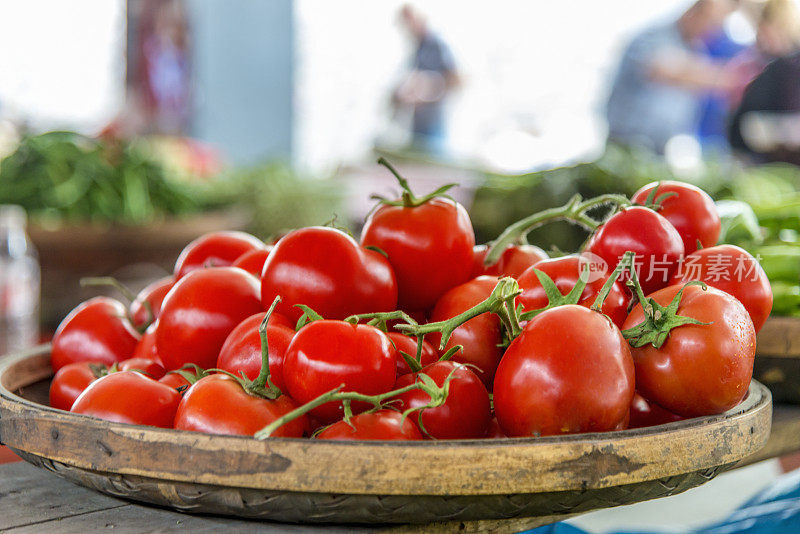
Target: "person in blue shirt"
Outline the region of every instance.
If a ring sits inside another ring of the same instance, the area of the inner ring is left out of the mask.
[[[445,150],[446,126],[445,105],[448,97],[460,84],[459,76],[451,50],[443,40],[431,30],[424,16],[409,4],[401,8],[400,17],[401,23],[414,41],[415,47],[408,72],[393,93],[393,103],[396,107],[410,110],[412,117],[412,143],[414,148],[440,155]]]
[[[702,54],[702,37],[720,28],[725,18],[737,5],[733,0],[698,0],[675,21],[648,28],[634,38],[624,52],[607,102],[606,113],[609,129],[609,141],[645,147],[662,154],[667,143],[673,137],[681,134],[692,135],[696,130],[701,92],[706,91],[727,91],[732,81],[724,67],[713,63]]]

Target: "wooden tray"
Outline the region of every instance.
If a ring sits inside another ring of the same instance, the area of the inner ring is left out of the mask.
[[[113,423],[49,408],[30,399],[44,394],[51,372],[47,345],[29,353],[13,355],[0,364],[0,439],[28,461],[75,482],[111,495],[161,505],[188,512],[222,514],[292,522],[419,523],[448,520],[466,521],[567,515],[675,494],[704,483],[766,444],[771,424],[771,398],[768,389],[753,381],[747,400],[725,414],[629,431],[541,438],[423,442],[333,442],[280,438],[262,441],[246,437],[220,436]]]
[[[771,391],[775,402],[784,402],[796,404],[800,404],[800,318],[790,317],[769,317],[758,334],[754,372],[754,377],[766,385]]]

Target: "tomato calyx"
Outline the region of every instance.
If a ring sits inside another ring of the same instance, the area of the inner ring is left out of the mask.
[[[100,378],[112,372],[108,366],[104,364],[100,363],[88,363],[88,367],[94,376],[96,378]],[[117,365],[116,363],[111,367],[116,367]]]
[[[418,379],[408,385],[398,389],[375,395],[369,395],[348,391],[342,391],[344,384],[325,393],[277,419],[254,434],[254,438],[262,440],[269,438],[276,429],[304,415],[317,407],[330,402],[342,402],[344,415],[343,420],[348,423],[353,416],[351,403],[355,401],[368,403],[374,405],[371,409],[361,413],[369,413],[390,407],[392,398],[413,390],[421,390],[428,394],[431,400],[427,405],[410,409],[403,413],[403,420],[413,412],[440,406],[446,402],[449,392],[449,384],[454,374],[455,370],[448,375],[441,387],[437,385],[434,380],[423,372],[417,374]]]
[[[165,374],[177,374],[186,380],[190,386],[202,378],[210,374],[208,371],[193,363],[186,363],[179,369],[169,371]],[[180,386],[185,389],[189,386]],[[194,371],[192,373],[188,370]]]
[[[81,287],[111,287],[115,289],[128,301],[128,305],[136,300],[137,296],[133,291],[114,277],[106,276],[108,277],[84,277],[80,279],[79,283]],[[155,316],[151,303],[145,299],[143,305],[147,314],[147,318],[143,324],[137,330],[140,334],[145,332],[149,326],[153,323]]]
[[[560,292],[552,278],[539,269],[533,268],[533,271],[540,283],[548,300],[548,304],[541,308],[521,313],[520,320],[529,320],[546,310],[559,306],[571,304],[578,304],[586,286],[589,273],[589,265],[580,273],[577,281],[573,288],[565,295]]]
[[[400,200],[391,200],[378,195],[373,195],[369,198],[379,201],[379,204],[400,207],[412,208],[420,206],[435,198],[439,197],[450,198],[445,192],[459,184],[453,183],[447,184],[421,197],[417,197],[412,191],[406,179],[384,158],[380,157],[377,161],[377,163],[387,168],[396,178],[402,190]]]
[[[634,268],[629,268],[630,278],[626,284],[632,289],[637,297],[643,309],[645,319],[637,325],[622,331],[622,335],[632,347],[640,347],[649,344],[656,348],[660,348],[665,342],[671,330],[678,327],[689,324],[696,325],[710,325],[693,318],[676,314],[683,295],[684,289],[689,286],[698,285],[705,291],[707,287],[705,283],[697,280],[688,282],[678,291],[667,307],[661,305],[653,299],[645,297]]]
[[[282,391],[273,383],[270,375],[269,362],[269,346],[267,332],[267,327],[269,319],[281,299],[280,296],[276,296],[266,313],[259,327],[259,331],[261,342],[261,368],[259,374],[254,380],[250,380],[244,371],[240,372],[241,376],[237,376],[229,371],[215,368],[207,371],[220,372],[227,375],[238,382],[244,391],[249,394],[256,397],[274,400],[282,395]]]
[[[295,331],[299,331],[303,327],[309,323],[315,321],[324,320],[323,316],[318,313],[310,307],[304,304],[296,304],[293,306],[299,308],[303,312],[297,322],[295,327]]]
[[[486,266],[494,265],[508,246],[525,241],[525,236],[534,229],[548,222],[563,220],[575,223],[591,231],[596,230],[601,224],[586,213],[603,205],[611,204],[616,208],[632,205],[630,200],[623,195],[613,194],[607,194],[585,200],[577,193],[563,206],[552,208],[535,213],[508,226],[490,245],[484,260]]]
[[[518,283],[514,278],[506,277],[500,279],[488,298],[473,307],[449,319],[437,322],[428,323],[423,325],[416,324],[399,324],[395,328],[406,334],[411,335],[420,339],[426,335],[438,331],[441,335],[439,350],[443,350],[453,333],[457,328],[471,319],[487,312],[497,314],[511,337],[516,337],[521,331],[521,326],[519,322],[519,312],[515,307],[515,298],[522,293]],[[443,357],[454,354],[457,350],[453,346]]]
[[[657,212],[661,209],[664,201],[669,198],[674,196],[678,196],[678,193],[674,192],[669,192],[658,195],[657,192],[662,182],[657,182],[656,187],[651,190],[646,198],[644,203],[639,205]]]

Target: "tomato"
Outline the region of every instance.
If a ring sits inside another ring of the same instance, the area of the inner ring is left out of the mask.
[[[355,325],[343,321],[319,320],[306,325],[296,333],[286,352],[283,367],[283,378],[288,394],[299,403],[304,404],[337,387],[344,385],[343,391],[353,391],[368,395],[374,395],[388,392],[394,383],[396,375],[396,354],[388,337],[376,327],[361,324]],[[342,404],[330,402],[313,409],[310,413],[324,424],[343,418]],[[354,414],[370,407],[363,403],[352,403]]]
[[[260,279],[263,269],[264,264],[269,255],[269,254],[273,247],[272,245],[267,245],[262,249],[256,249],[249,252],[245,253],[232,263],[232,266],[241,268],[252,274]]]
[[[636,253],[636,269],[642,288],[646,294],[666,286],[677,267],[678,261],[684,253],[683,243],[680,235],[668,220],[654,211],[640,206],[636,206],[623,209],[610,217],[591,237],[585,250],[598,256],[607,263],[609,273],[615,268],[627,250]]]
[[[167,370],[178,369],[186,363],[194,363],[203,368],[210,368],[215,365],[220,350],[228,334],[243,320],[261,310],[258,281],[253,276],[238,268],[230,267],[211,267],[191,272],[179,280],[167,295],[163,303],[156,330],[156,352]]]
[[[176,372],[172,371],[168,371],[163,377],[158,380],[159,382],[175,389],[183,387],[187,388],[192,385],[187,379]],[[192,371],[187,369],[185,371],[191,374],[196,374]]]
[[[156,350],[155,342],[156,340],[156,323],[152,323],[142,335],[136,347],[132,356],[135,358],[141,358],[156,361],[160,363]]]
[[[49,403],[51,407],[69,411],[77,397],[95,380],[107,373],[108,368],[105,364],[97,362],[88,362],[82,361],[68,364],[59,369],[52,380],[49,392]]]
[[[503,431],[500,427],[496,417],[493,417],[490,421],[486,437],[488,439],[496,439],[507,438],[506,434]]]
[[[220,231],[206,234],[189,243],[183,250],[177,259],[174,271],[175,279],[178,280],[191,271],[207,267],[220,267],[229,266],[244,254],[257,249],[261,249],[265,247],[264,243],[256,237],[246,233],[237,231]]]
[[[503,353],[501,345],[503,340],[501,322],[497,315],[490,313],[484,313],[468,321],[455,329],[444,349],[440,351],[440,355],[456,345],[464,346],[451,359],[455,361],[476,366],[475,372],[489,389],[491,389],[495,372]],[[436,304],[431,315],[431,322],[439,322],[453,317],[473,307],[488,298],[497,284],[499,278],[490,276],[481,276],[453,288],[443,295]],[[439,332],[429,335],[429,342],[438,349],[441,339]]]
[[[118,301],[107,297],[95,297],[81,304],[69,313],[57,328],[52,342],[51,363],[55,371],[70,363],[85,361],[104,363],[109,366],[116,362],[126,359],[132,356],[140,337],[128,319],[126,307]]]
[[[400,353],[402,351],[414,358],[416,357],[417,345],[417,339],[397,332],[389,332],[388,335],[395,349],[397,368],[397,376],[408,374],[412,372],[405,360]],[[439,355],[435,349],[427,342],[423,340],[421,355],[421,362],[422,367],[439,360]]]
[[[735,406],[746,396],[752,375],[755,350],[755,332],[752,321],[743,305],[729,294],[711,287],[705,290],[697,286],[686,286],[676,313],[708,324],[704,325],[686,324],[672,329],[661,347],[656,349],[651,343],[631,350],[636,367],[636,387],[644,397],[671,412],[686,417],[693,417],[721,413]],[[663,306],[668,305],[683,286],[673,285],[647,296]],[[623,325],[627,329],[640,324],[644,318],[641,305],[636,305]]]
[[[361,235],[362,246],[373,246],[385,251],[397,278],[399,308],[406,310],[425,310],[431,308],[448,289],[467,281],[471,277],[473,262],[474,231],[466,210],[455,201],[442,198],[434,198],[416,207],[383,205],[373,212],[366,222]]]
[[[491,417],[489,396],[485,386],[478,376],[465,366],[451,361],[444,361],[434,363],[424,368],[420,372],[399,377],[393,389],[399,389],[420,380],[418,375],[423,373],[429,376],[440,388],[451,373],[454,375],[450,382],[448,398],[441,406],[423,409],[408,416],[416,422],[423,434],[436,439],[460,439],[483,438],[487,433]],[[406,392],[397,397],[400,401],[398,409],[403,410],[424,406],[430,403],[431,399],[427,393],[419,389]]]
[[[754,257],[739,247],[732,245],[720,245],[699,250],[687,255],[672,279],[671,284],[680,284],[693,280],[698,280],[732,295],[742,303],[750,316],[756,332],[760,330],[772,310],[773,296],[769,281],[762,267]]]
[[[648,401],[637,392],[634,396],[631,404],[630,417],[628,428],[641,428],[659,425],[682,420],[684,419],[680,416],[672,413],[655,404]]]
[[[494,385],[494,408],[500,426],[509,437],[540,436],[586,432],[612,431],[626,418],[634,391],[634,366],[629,347],[618,328],[603,315],[578,305],[563,305],[542,312],[524,326],[520,335],[511,342],[497,370]]]
[[[472,277],[476,277],[481,275],[504,276],[510,276],[517,279],[526,269],[538,262],[548,258],[547,253],[540,248],[530,244],[520,245],[510,245],[503,252],[500,258],[494,265],[487,266],[483,263],[490,245],[478,245],[473,248],[474,260]]]
[[[653,190],[657,188],[656,197],[669,193],[675,194],[664,199],[658,212],[672,224],[681,236],[686,254],[696,251],[698,239],[703,247],[707,247],[715,245],[719,237],[721,228],[721,220],[711,197],[701,189],[691,184],[675,181],[662,181],[648,184],[637,191],[630,199],[635,203],[644,204]]]
[[[519,285],[523,292],[517,299],[517,303],[523,306],[524,311],[531,311],[541,309],[547,306],[549,301],[534,270],[540,270],[551,278],[562,295],[567,295],[574,287],[578,281],[581,274],[585,269],[588,261],[576,255],[571,255],[558,258],[544,260],[524,272],[518,279]],[[609,316],[618,327],[623,324],[627,316],[627,309],[630,299],[628,293],[617,281],[612,287],[601,308],[602,312]],[[577,304],[588,308],[592,306],[597,296],[608,279],[610,273],[601,274],[589,271],[587,277],[588,282],[585,287]]]
[[[402,415],[397,411],[384,409],[373,412],[364,413],[353,416],[348,422],[340,421],[328,427],[318,434],[315,438],[326,440],[421,440],[422,436],[417,428],[410,418],[403,419]]]
[[[139,371],[156,380],[160,379],[167,373],[163,366],[159,363],[150,359],[144,358],[136,358],[134,357],[120,362],[118,366],[119,371]]]
[[[155,321],[159,314],[163,300],[166,295],[174,284],[174,279],[170,276],[158,280],[150,284],[141,290],[129,307],[130,313],[134,326],[138,329],[142,328]],[[145,305],[145,301],[149,303],[152,311],[152,318]]]
[[[282,299],[276,310],[293,321],[298,320],[302,312],[294,304],[305,304],[327,319],[343,319],[350,315],[361,313],[393,311],[397,304],[397,284],[391,267],[385,257],[377,252],[363,248],[352,238],[340,230],[326,227],[310,227],[296,230],[287,234],[275,245],[264,266],[262,278],[261,297],[265,310],[279,294]]]
[[[261,370],[262,362],[261,339],[259,328],[267,313],[259,312],[243,321],[233,329],[226,339],[220,351],[216,364],[216,368],[230,372],[237,376],[241,376],[242,371],[250,380],[255,380]],[[283,362],[286,351],[295,333],[294,328],[286,318],[277,313],[273,312],[267,326],[267,335],[269,354],[270,377],[274,385],[283,391],[285,387],[283,379]]]
[[[109,374],[98,379],[88,386],[76,400],[72,407],[71,412],[88,415],[114,422],[171,428],[176,411],[181,397],[175,389],[134,371],[122,371]]]
[[[213,434],[236,435],[252,435],[277,419],[295,409],[297,405],[289,397],[282,395],[274,400],[263,398],[248,394],[236,380],[224,374],[214,374],[200,379],[186,391],[178,407],[174,420],[174,428]],[[277,428],[271,436],[280,437],[301,437],[306,429],[307,421],[303,416]]]

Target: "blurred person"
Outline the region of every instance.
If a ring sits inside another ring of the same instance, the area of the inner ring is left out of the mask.
[[[183,134],[188,124],[191,100],[190,90],[191,82],[188,18],[183,0],[146,0],[140,3],[135,31],[136,41],[131,60],[133,66],[130,102],[142,116],[145,124],[145,131],[177,135]]]
[[[412,115],[411,133],[413,148],[440,155],[445,149],[447,132],[446,128],[445,105],[448,97],[460,84],[460,79],[452,52],[446,43],[435,33],[431,30],[424,15],[411,5],[404,5],[400,12],[400,21],[414,43],[415,49],[410,61],[410,68],[392,94],[392,103],[397,111],[410,111]]]
[[[700,100],[703,91],[725,91],[732,85],[732,78],[727,70],[704,56],[702,38],[721,28],[724,20],[736,7],[735,0],[698,0],[675,21],[648,28],[635,37],[624,51],[607,104],[606,113],[609,129],[609,141],[644,146],[662,155],[669,139],[682,134],[693,135],[697,126]]]

